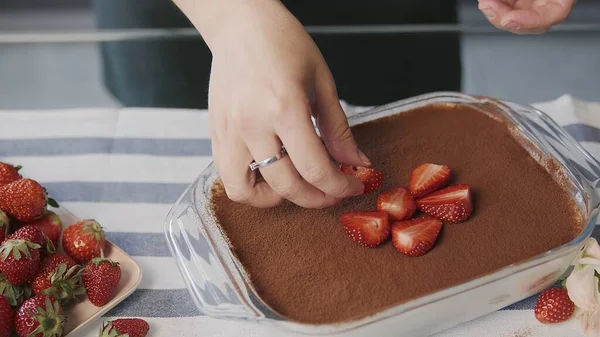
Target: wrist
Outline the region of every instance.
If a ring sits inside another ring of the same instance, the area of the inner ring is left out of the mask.
[[[241,24],[243,18],[261,11],[263,7],[279,3],[281,4],[279,0],[172,0],[188,18],[202,36],[205,42],[212,51],[222,32],[232,25],[237,25]]]

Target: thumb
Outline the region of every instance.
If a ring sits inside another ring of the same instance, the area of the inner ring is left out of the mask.
[[[326,147],[333,158],[340,163],[361,166],[371,166],[371,162],[365,154],[359,150],[351,130],[348,123],[347,118],[340,104],[334,82],[329,73],[329,76],[317,76],[315,87],[315,99],[313,107],[313,113],[316,123]]]

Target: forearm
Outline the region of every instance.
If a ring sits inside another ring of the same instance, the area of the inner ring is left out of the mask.
[[[238,18],[245,13],[249,13],[255,10],[260,10],[260,8],[267,4],[280,3],[280,0],[172,0],[188,18],[200,33],[208,46],[212,49],[215,41],[217,40],[220,32],[227,26],[231,24],[235,25]]]

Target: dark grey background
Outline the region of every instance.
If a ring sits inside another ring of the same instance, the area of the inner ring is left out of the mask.
[[[526,103],[551,99],[565,93],[569,93],[582,99],[600,101],[600,30],[587,32],[553,33],[541,36],[515,36],[508,34],[463,34],[461,47],[463,63],[462,75],[463,91],[470,93],[491,95]],[[0,44],[0,108],[56,108],[119,105],[104,88],[101,78],[99,51],[98,44],[50,44],[12,45]],[[94,16],[86,1],[66,0],[2,0],[0,4],[0,34],[26,30],[42,31],[95,29]],[[580,0],[567,23],[600,23],[600,1]],[[461,23],[484,26],[488,24],[476,8],[476,0],[462,0],[459,9]]]

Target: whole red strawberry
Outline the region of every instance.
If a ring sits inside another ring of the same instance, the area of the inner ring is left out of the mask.
[[[16,307],[20,306],[25,300],[29,299],[32,295],[31,289],[28,284],[20,285],[15,285],[9,282],[4,276],[0,274],[0,297],[4,297],[8,301],[11,306]]]
[[[63,332],[63,328],[66,321],[63,310],[59,302],[50,296],[46,295],[38,295],[24,302],[22,306],[17,310],[15,322],[16,331],[19,337],[61,337]]]
[[[10,164],[2,162],[0,162],[0,186],[2,186],[22,178],[20,174],[18,172],[21,168],[21,166],[14,166]]]
[[[81,264],[86,263],[94,258],[99,257],[106,244],[105,235],[103,228],[99,223],[91,219],[85,219],[77,222],[68,227],[63,233],[62,244],[64,251],[77,262]]]
[[[543,291],[539,296],[534,311],[536,319],[542,323],[559,323],[567,320],[574,314],[575,306],[571,300],[566,289],[561,287],[555,287]]]
[[[18,221],[24,223],[31,222],[42,216],[46,210],[47,204],[46,194],[44,188],[37,182],[31,179],[21,179],[0,187],[0,209],[4,211]]]
[[[11,306],[7,300],[2,296],[0,296],[0,337],[10,337],[10,334],[14,325],[14,312]]]
[[[0,243],[4,241],[4,240],[8,234],[10,221],[7,215],[1,210],[0,211]]]
[[[25,284],[34,277],[38,270],[40,261],[39,245],[29,241],[17,239],[5,240],[0,247],[0,271],[10,283],[17,285]]]
[[[45,236],[43,232],[36,228],[32,226],[24,226],[19,229],[15,232],[7,237],[7,240],[12,239],[19,239],[29,241],[38,244],[41,248],[40,254],[43,256],[54,253],[55,249],[53,243]]]
[[[102,256],[101,257],[92,259],[85,267],[83,274],[83,283],[87,291],[88,297],[91,303],[98,307],[104,306],[106,304],[112,299],[113,292],[119,283],[121,278],[121,269],[118,263]]]
[[[65,302],[85,293],[85,289],[83,287],[81,275],[83,270],[74,260],[65,254],[61,253],[55,253],[45,258],[41,261],[39,271],[30,282],[31,287],[34,294],[45,294],[50,295],[61,302]]]
[[[55,213],[51,211],[46,211],[42,217],[38,219],[33,222],[26,224],[29,226],[35,227],[44,233],[52,242],[55,248],[59,246],[60,235],[62,231],[63,225],[61,220],[59,216]]]
[[[145,320],[137,318],[126,318],[122,319],[118,319],[105,323],[102,328],[99,337],[118,337],[127,335],[129,337],[145,337],[150,330],[150,326]]]

